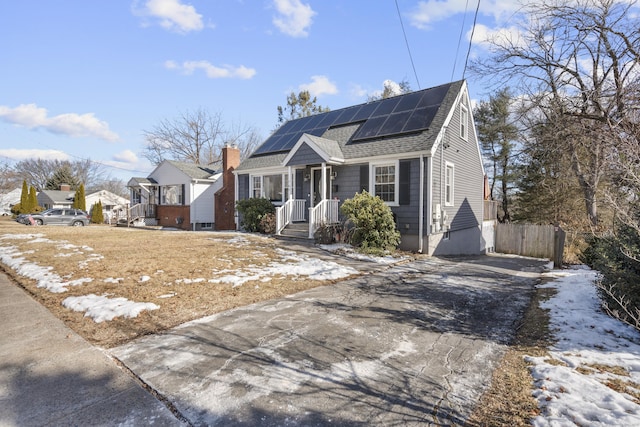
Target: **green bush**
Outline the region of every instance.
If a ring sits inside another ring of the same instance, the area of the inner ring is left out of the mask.
[[[370,195],[367,191],[355,194],[354,198],[345,200],[341,207],[341,212],[347,219],[347,224],[353,224],[345,227],[347,234],[345,238],[347,243],[360,248],[362,252],[374,254],[382,254],[396,249],[400,241],[400,234],[396,227],[391,209],[379,197]]]
[[[238,211],[242,216],[240,224],[244,230],[252,232],[266,232],[261,226],[261,222],[265,215],[275,213],[275,207],[267,198],[250,198],[249,199],[239,200],[236,205]]]

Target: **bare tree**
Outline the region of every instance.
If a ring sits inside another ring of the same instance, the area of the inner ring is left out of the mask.
[[[167,159],[203,164],[210,164],[220,159],[222,148],[227,144],[236,144],[242,152],[246,152],[253,148],[254,140],[257,133],[254,128],[240,124],[226,126],[220,113],[212,113],[205,109],[200,108],[193,112],[185,112],[175,119],[164,119],[152,129],[144,132],[146,146],[142,155],[152,163],[156,165]]]
[[[635,2],[621,2],[613,0],[544,0],[526,7],[527,18],[520,27],[521,33],[515,37],[497,36],[488,41],[493,52],[489,59],[477,61],[472,66],[473,72],[486,77],[497,77],[503,81],[507,79],[534,100],[533,107],[541,110],[549,122],[553,121],[563,132],[557,135],[571,155],[571,165],[583,192],[587,216],[593,225],[598,223],[597,196],[602,177],[608,166],[607,161],[615,141],[615,132],[611,128],[611,123],[624,123],[631,104],[629,87],[637,78],[640,59],[640,27],[629,9],[636,7]]]

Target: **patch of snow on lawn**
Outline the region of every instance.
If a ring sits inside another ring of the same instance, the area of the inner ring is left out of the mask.
[[[297,276],[306,277],[313,280],[335,280],[347,277],[359,273],[356,269],[347,266],[343,266],[332,261],[321,260],[278,248],[276,251],[281,257],[280,261],[268,263],[268,266],[248,268],[243,271],[232,271],[228,270],[220,271],[216,273],[230,273],[219,277],[208,280],[211,283],[228,283],[235,287],[240,286],[249,281],[262,281],[271,276]]]
[[[38,288],[44,288],[53,293],[60,293],[68,291],[68,286],[75,286],[92,281],[92,278],[82,278],[66,282],[57,274],[53,272],[53,268],[49,266],[45,267],[26,261],[25,258],[21,257],[22,253],[15,247],[11,246],[0,247],[0,261],[15,271],[19,275],[35,280]]]
[[[63,306],[69,309],[80,312],[85,311],[85,317],[91,317],[96,323],[100,323],[104,321],[112,321],[115,317],[136,318],[143,310],[155,310],[161,308],[155,304],[151,303],[132,302],[123,297],[109,298],[106,296],[98,296],[93,294],[83,296],[71,297],[66,298],[62,303]]]
[[[629,390],[640,391],[640,332],[602,312],[596,288],[594,282],[597,278],[597,272],[584,268],[568,270],[556,270],[546,275],[556,280],[543,286],[557,290],[557,294],[547,301],[540,304],[541,308],[549,310],[551,330],[558,341],[550,348],[550,357],[530,357],[526,359],[533,363],[531,371],[535,381],[535,395],[543,412],[532,421],[535,427],[568,426],[640,426],[640,405],[630,394],[618,392],[607,386],[607,383],[619,381],[628,385]],[[598,369],[606,366],[619,369]]]

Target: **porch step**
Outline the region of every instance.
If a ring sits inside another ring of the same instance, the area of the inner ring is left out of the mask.
[[[307,239],[309,231],[309,223],[305,222],[294,222],[296,223],[291,223],[285,227],[285,229],[281,231],[281,236],[302,239]]]

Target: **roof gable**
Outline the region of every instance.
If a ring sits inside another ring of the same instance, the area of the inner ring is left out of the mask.
[[[337,141],[307,134],[303,134],[294,147],[290,151],[286,158],[282,161],[285,166],[294,165],[294,160],[295,156],[303,147],[307,147],[315,153],[319,157],[321,161],[335,164],[344,162],[344,157],[341,149]]]

